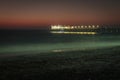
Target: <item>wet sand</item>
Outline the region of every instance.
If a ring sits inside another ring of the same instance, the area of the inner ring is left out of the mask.
[[[120,80],[120,75],[119,77],[120,71],[120,46],[116,47],[104,48],[99,49],[81,50],[75,51],[57,52],[53,52],[40,54],[38,53],[32,52],[33,54],[18,55],[10,56],[5,56],[1,58],[0,59],[0,80]],[[2,55],[2,54],[0,55],[1,57]],[[23,52],[22,54],[24,54]]]

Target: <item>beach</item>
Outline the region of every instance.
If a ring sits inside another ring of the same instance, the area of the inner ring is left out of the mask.
[[[120,36],[118,35],[112,35],[108,34],[104,35],[99,34],[97,35],[71,35],[55,34],[51,34],[44,31],[23,31],[19,30],[17,31],[12,30],[14,31],[3,31],[2,34],[4,33],[4,36],[1,36],[0,44],[0,80],[51,80],[102,80],[118,80],[120,79],[119,75],[120,71]]]
[[[100,49],[82,50],[75,51],[61,52],[55,52],[40,54],[30,54],[13,56],[9,57],[7,56],[3,58],[0,59],[0,67],[1,73],[0,71],[1,76],[0,79],[3,80],[37,80],[35,79],[44,80],[51,80],[49,79],[56,80],[118,80],[120,79],[119,75],[120,71],[120,46],[116,47],[115,47]]]

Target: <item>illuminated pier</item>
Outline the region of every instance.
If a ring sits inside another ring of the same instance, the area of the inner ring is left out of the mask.
[[[51,33],[56,34],[85,34],[89,35],[102,34],[120,34],[120,25],[108,25],[110,26],[106,25],[100,25],[102,26],[96,25],[81,25],[77,26],[65,25],[51,25],[51,30],[50,28],[51,32]]]
[[[68,26],[70,25],[67,26],[63,25],[65,26],[61,25],[52,25],[51,28],[51,30],[64,30],[62,29],[66,30],[77,29],[95,29],[99,28],[99,25],[87,25],[75,26]]]
[[[98,33],[95,31],[95,30],[99,28],[99,25],[84,25],[78,26],[74,26],[66,25],[68,26],[64,25],[52,25],[51,28],[51,33],[58,34],[82,34],[80,35],[84,34],[91,35],[89,34],[93,35]]]

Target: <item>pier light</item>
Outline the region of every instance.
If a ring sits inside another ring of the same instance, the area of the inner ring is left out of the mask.
[[[51,28],[53,30],[59,28],[55,25],[52,25]]]
[[[52,25],[51,28],[51,30],[62,29],[64,29],[64,27],[60,25]]]
[[[83,27],[86,28],[87,28],[87,26]]]
[[[92,28],[95,28],[95,25],[92,25]]]
[[[99,25],[95,26],[98,28],[99,28]]]
[[[83,26],[82,24],[81,28],[85,27]]]
[[[77,26],[74,26],[75,29],[77,29]]]
[[[68,29],[67,25],[66,27],[65,25],[64,29]]]
[[[80,28],[80,26],[77,27]]]
[[[74,26],[72,26],[71,29],[74,29]]]
[[[71,29],[69,25],[67,28],[67,29]]]
[[[90,24],[88,27],[91,28]]]

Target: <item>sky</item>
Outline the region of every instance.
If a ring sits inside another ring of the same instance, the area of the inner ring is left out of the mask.
[[[37,27],[41,26],[45,26],[58,24],[65,25],[74,25],[91,24],[119,24],[120,22],[120,0],[0,0],[0,28],[7,26],[7,28],[11,28],[14,26],[18,27],[27,26],[28,29],[31,25],[33,27],[37,26]]]

